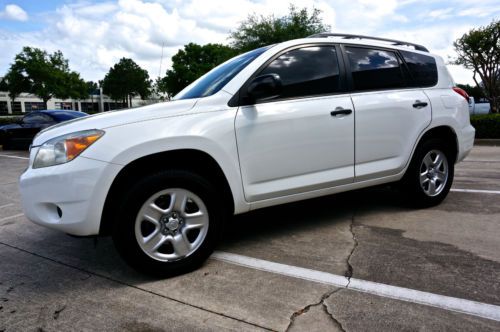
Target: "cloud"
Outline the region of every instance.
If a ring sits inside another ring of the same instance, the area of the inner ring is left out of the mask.
[[[430,18],[441,19],[443,19],[451,17],[454,10],[454,8],[443,8],[445,9],[440,9],[434,10],[427,14]]]
[[[7,70],[8,65],[23,46],[39,47],[51,52],[60,49],[69,60],[71,68],[80,72],[86,80],[99,80],[122,57],[130,57],[149,72],[152,78],[158,76],[161,56],[164,47],[164,56],[161,76],[171,65],[170,58],[184,45],[190,42],[201,44],[210,43],[229,43],[228,36],[250,14],[283,16],[288,13],[291,0],[125,0],[92,2],[92,0],[68,2],[36,18],[44,21],[39,30],[24,32],[0,30],[0,44],[2,48],[0,55],[0,76]],[[466,22],[469,18],[458,16],[475,13],[481,16],[499,0],[483,0],[475,5],[467,0],[456,0],[453,11],[448,9],[449,5],[433,6],[415,0],[387,0],[383,1],[363,0],[296,0],[292,3],[298,8],[319,8],[324,23],[330,25],[334,32],[356,33],[388,37],[421,43],[446,58],[453,55],[452,42],[473,25]],[[456,17],[458,24],[445,24],[439,21],[444,16]],[[22,9],[15,5],[8,5],[2,14],[5,18],[8,6],[14,6],[27,15]],[[491,18],[484,18],[483,22],[488,23]],[[22,19],[22,13],[14,17]]]
[[[0,12],[0,19],[5,19],[19,21],[27,21],[28,19],[28,15],[20,6],[13,4],[8,4],[2,12]]]

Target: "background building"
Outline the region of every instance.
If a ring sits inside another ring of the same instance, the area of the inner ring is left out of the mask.
[[[99,89],[89,96],[88,99],[81,100],[52,98],[45,104],[43,100],[32,94],[26,93],[20,94],[13,102],[7,92],[0,91],[0,115],[13,114],[20,114],[43,109],[65,109],[82,111],[88,113],[94,113],[127,108],[138,107],[158,102],[161,100],[155,99],[142,100],[140,97],[133,97],[131,106],[126,102],[112,100],[107,96],[102,93],[102,89]]]

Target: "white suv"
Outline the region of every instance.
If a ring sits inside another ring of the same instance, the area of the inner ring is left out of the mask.
[[[112,235],[117,248],[125,260],[138,270],[159,275],[171,275],[187,271],[200,265],[212,252],[224,223],[229,216],[269,206],[386,183],[399,182],[415,203],[423,207],[437,204],[445,198],[453,181],[455,163],[461,161],[472,148],[475,130],[470,124],[466,93],[455,87],[442,59],[429,53],[423,46],[405,42],[364,36],[322,34],[254,50],[236,57],[217,67],[187,87],[171,101],[141,108],[96,115],[49,128],[37,135],[31,148],[29,167],[19,180],[25,214],[32,222],[79,236]]]

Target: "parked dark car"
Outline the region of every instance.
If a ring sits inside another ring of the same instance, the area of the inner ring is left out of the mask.
[[[33,139],[38,132],[50,126],[77,118],[83,117],[89,115],[83,112],[68,110],[42,110],[29,113],[23,116],[19,122],[0,126],[0,145],[3,145],[3,150],[12,149],[28,149],[33,140]]]

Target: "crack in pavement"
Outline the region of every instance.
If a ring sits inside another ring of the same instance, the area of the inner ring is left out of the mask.
[[[60,313],[66,309],[66,305],[62,305],[62,306],[55,310],[53,314],[53,319],[56,320],[59,318]]]
[[[349,228],[350,232],[352,236],[353,244],[353,246],[346,260],[347,269],[344,275],[347,278],[348,282],[346,288],[348,288],[351,280],[351,278],[353,275],[353,267],[350,261],[352,256],[354,253],[359,244],[356,236],[354,230],[355,219],[355,215],[356,211],[354,210],[352,214],[351,220]]]
[[[293,313],[290,317],[290,321],[285,331],[289,331],[292,327],[294,323],[296,318],[303,314],[307,313],[311,308],[317,306],[322,305],[324,309],[328,314],[336,323],[337,326],[337,324],[341,326],[337,321],[332,315],[328,313],[328,311],[324,302],[326,300],[332,295],[337,292],[343,289],[344,288],[338,288],[336,289],[328,292],[322,295],[319,301],[315,303],[309,304],[304,307],[301,309]]]
[[[346,331],[342,325],[339,320],[336,319],[333,313],[328,310],[328,307],[324,301],[329,298],[336,293],[337,293],[343,290],[345,288],[340,288],[335,292],[331,293],[327,298],[325,298],[322,304],[324,310],[332,320],[335,325],[340,329],[340,331],[346,332]]]
[[[346,259],[346,270],[344,274],[348,282],[346,286],[342,288],[338,288],[332,291],[323,294],[319,301],[319,302],[306,305],[306,306],[299,310],[294,312],[290,317],[290,321],[288,327],[287,325],[286,331],[289,331],[292,327],[295,321],[295,319],[301,315],[306,313],[313,307],[321,305],[324,311],[330,318],[333,322],[340,330],[346,332],[342,325],[329,310],[325,302],[330,297],[334,294],[348,288],[350,284],[351,278],[353,275],[353,267],[350,261],[352,256],[359,244],[356,236],[354,231],[355,223],[355,217],[356,211],[354,208],[351,218],[349,228],[352,238],[353,242],[353,246]]]

